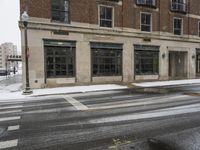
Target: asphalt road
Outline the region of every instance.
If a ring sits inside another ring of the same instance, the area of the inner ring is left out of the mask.
[[[150,90],[135,92],[137,91],[131,89],[74,94],[33,98],[22,100],[13,100],[9,102],[0,102],[0,149],[13,150],[101,150],[107,149],[138,150],[200,150],[200,97],[183,94],[186,91],[197,91],[198,85],[189,86],[175,87],[166,87],[163,89],[168,89],[167,92],[149,92]]]

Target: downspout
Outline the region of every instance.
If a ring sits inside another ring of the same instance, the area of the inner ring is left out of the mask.
[[[25,9],[25,10],[28,14],[28,8],[30,0],[26,0]]]
[[[161,20],[160,22],[161,18],[161,0],[159,0],[159,32],[161,36]]]
[[[189,31],[190,33],[190,15],[189,17],[190,11],[190,0],[188,0],[188,5],[186,1],[186,3],[188,6],[187,5],[188,9],[188,12],[186,9],[186,13],[188,13],[188,39],[190,34]]]
[[[121,16],[122,22],[121,26],[122,24],[122,30],[123,32],[124,20],[124,4],[123,0],[122,1],[122,15]]]
[[[121,14],[122,24],[121,25],[122,27],[121,28],[122,28],[122,32],[123,32],[123,26],[124,26],[124,3],[123,0],[121,0],[122,1],[122,15]],[[124,81],[123,69],[125,68],[123,67],[123,60],[125,59],[123,57],[124,57],[123,53],[122,53],[122,81],[121,82],[123,82]],[[122,51],[123,52],[123,51]]]

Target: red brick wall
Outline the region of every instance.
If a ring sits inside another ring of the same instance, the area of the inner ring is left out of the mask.
[[[198,19],[190,18],[189,21],[185,14],[176,13],[170,11],[170,0],[157,0],[157,9],[135,5],[135,0],[123,0],[123,5],[121,6],[114,2],[109,2],[105,0],[70,0],[70,20],[76,22],[95,24],[98,24],[98,5],[106,5],[114,7],[115,17],[114,15],[115,24],[114,22],[115,27],[124,27],[129,28],[140,29],[140,12],[148,12],[152,14],[153,20],[152,19],[153,27],[153,31],[169,32],[173,33],[173,18],[178,17],[183,18],[184,25],[184,34],[188,34],[197,35],[198,29],[197,27]],[[27,5],[29,15],[33,17],[46,18],[51,18],[51,5],[50,0],[20,0],[21,14],[25,9]],[[200,15],[200,4],[199,0],[189,0],[188,2],[189,10],[189,14]]]
[[[33,17],[46,18],[50,18],[51,16],[51,5],[50,0],[20,0],[20,11],[21,13],[26,10],[27,7],[29,16]]]

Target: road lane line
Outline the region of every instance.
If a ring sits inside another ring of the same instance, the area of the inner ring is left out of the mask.
[[[15,126],[9,126],[7,130],[10,131],[20,130],[19,129],[19,127],[21,126],[17,125]]]
[[[14,139],[16,140],[12,140],[0,142],[0,149],[3,149],[15,147],[18,145],[18,139]]]
[[[16,105],[14,106],[2,106],[1,105],[0,110],[4,109],[8,109],[21,108],[24,106],[22,105]]]
[[[191,96],[180,95],[180,96],[171,97],[167,96],[169,97],[154,97],[154,99],[152,98],[148,98],[132,100],[124,101],[124,104],[122,99],[122,101],[113,102],[115,101],[108,103],[104,103],[88,105],[89,109],[94,110],[110,109],[115,108],[120,108],[134,106],[149,105],[154,104],[158,104],[168,102],[174,101],[174,100],[182,98],[187,98]]]
[[[14,117],[10,117],[0,118],[0,122],[7,121],[18,120],[22,118],[20,116],[16,116]]]
[[[23,111],[21,110],[12,110],[10,111],[6,111],[0,112],[0,114],[6,114],[15,113],[19,113]]]
[[[95,119],[91,119],[89,122],[94,124],[103,123],[117,122],[126,121],[134,120],[155,118],[162,117],[178,115],[184,114],[195,113],[200,112],[200,108],[199,107],[193,108],[195,107],[181,109],[178,107],[177,107],[178,109],[177,110],[175,109],[174,110],[160,109],[160,111],[156,110],[157,111],[150,111],[143,113],[136,113],[125,115],[115,116],[111,117],[107,117]]]
[[[89,108],[75,99],[69,96],[64,96],[62,97],[66,100],[78,110],[84,111],[82,110],[88,110]]]

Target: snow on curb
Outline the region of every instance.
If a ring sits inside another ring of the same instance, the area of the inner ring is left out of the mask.
[[[149,82],[137,83],[133,83],[131,84],[137,86],[142,87],[155,87],[168,86],[179,85],[194,84],[200,83],[200,79],[192,79],[190,80],[180,80],[164,81]]]
[[[97,85],[81,86],[65,87],[53,88],[41,89],[37,89],[33,90],[33,94],[29,95],[22,95],[22,92],[18,92],[4,93],[0,93],[1,94],[0,99],[0,101],[8,100],[19,99],[29,98],[34,96],[47,95],[65,94],[74,93],[88,92],[99,91],[111,90],[124,89],[129,88],[126,86],[124,86],[112,84],[105,84],[103,85]]]
[[[6,76],[0,76],[0,81],[7,79],[6,78]]]

